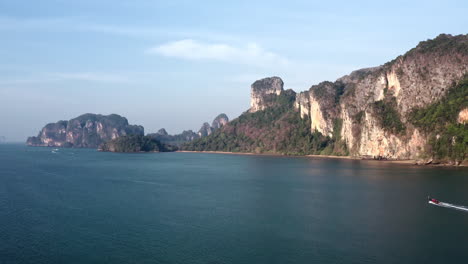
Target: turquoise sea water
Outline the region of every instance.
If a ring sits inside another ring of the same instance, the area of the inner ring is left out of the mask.
[[[435,168],[388,164],[384,162],[281,157],[186,153],[122,154],[99,152],[87,149],[59,149],[56,154],[49,148],[35,148],[18,145],[0,145],[0,263],[297,263],[468,263],[468,213],[430,206],[425,200],[428,193],[443,201],[468,205],[468,168]]]

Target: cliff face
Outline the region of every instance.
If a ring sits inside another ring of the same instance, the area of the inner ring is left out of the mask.
[[[199,137],[205,137],[209,135],[213,132],[213,128],[211,127],[209,123],[205,122],[199,130],[198,133]]]
[[[379,156],[396,159],[421,158],[427,155],[428,133],[423,133],[409,121],[412,110],[427,106],[442,99],[450,88],[460,81],[468,71],[468,35],[455,36],[441,35],[435,39],[422,42],[415,48],[405,54],[386,64],[378,67],[359,70],[339,79],[334,83],[324,83],[311,87],[309,91],[301,94],[296,101],[295,105],[303,117],[310,119],[312,130],[316,130],[326,135],[331,135],[334,129],[340,129],[340,133],[352,155],[359,156]],[[338,128],[333,125],[336,120],[342,123]],[[465,113],[459,112],[460,120],[464,119]],[[332,86],[339,87],[333,90]],[[336,98],[334,103],[332,97]]]
[[[205,137],[210,135],[215,131],[222,127],[229,122],[229,119],[226,114],[222,113],[223,114],[219,114],[212,122],[212,123],[211,127],[210,124],[206,122],[205,122],[199,130],[198,132],[198,136],[201,137]]]
[[[223,113],[219,115],[213,120],[211,127],[215,130],[216,130],[222,127],[228,123],[229,121],[229,119],[227,115]]]
[[[283,90],[284,82],[278,77],[271,77],[255,81],[251,86],[251,95],[250,112],[253,113],[260,110],[263,110],[274,105],[275,101],[275,96],[279,95]]]
[[[60,121],[56,123],[52,123],[48,124],[39,132],[38,136],[28,138],[27,145],[34,146],[72,147],[97,148],[99,145],[112,139],[127,135],[143,135],[144,131],[143,126],[129,125],[127,119],[115,114],[108,115],[108,116],[92,114],[85,114],[67,121]]]

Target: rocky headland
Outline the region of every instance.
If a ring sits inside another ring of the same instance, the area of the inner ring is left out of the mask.
[[[256,81],[252,84],[250,109],[238,118],[230,122],[221,129],[202,139],[196,140],[184,146],[185,150],[208,151],[221,151],[307,155],[313,154],[328,155],[341,155],[373,159],[400,160],[414,159],[424,163],[437,163],[441,162],[459,164],[466,160],[468,140],[467,120],[468,112],[468,35],[453,36],[441,34],[437,38],[421,42],[413,49],[389,62],[379,66],[355,71],[332,82],[326,81],[312,86],[309,90],[299,93],[284,89],[284,81],[278,77],[271,77]]]

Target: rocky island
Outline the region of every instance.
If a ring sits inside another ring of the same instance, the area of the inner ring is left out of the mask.
[[[97,148],[103,143],[121,136],[130,135],[144,135],[144,127],[136,125],[129,125],[128,121],[126,118],[116,114],[107,115],[91,114],[85,114],[67,121],[59,121],[55,123],[49,123],[39,132],[38,136],[27,138],[27,145],[32,146],[66,147],[89,148]]]

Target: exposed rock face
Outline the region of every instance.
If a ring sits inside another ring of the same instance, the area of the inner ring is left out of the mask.
[[[300,113],[301,118],[306,118],[306,116],[310,116],[310,109],[311,111],[310,102],[310,96],[308,91],[307,91],[297,94],[296,99],[294,105],[295,109],[299,111]]]
[[[219,114],[212,122],[212,124],[210,127],[209,123],[205,122],[202,126],[198,132],[198,136],[201,137],[203,137],[211,135],[213,132],[227,124],[229,121],[229,119],[226,114],[222,113],[223,114]]]
[[[199,130],[198,133],[199,137],[204,137],[209,135],[213,132],[213,128],[208,124],[210,123],[205,122]]]
[[[196,133],[191,130],[185,130],[180,134],[179,134],[175,136],[179,136],[185,141],[191,141],[197,138],[198,138],[198,137],[197,133]]]
[[[310,100],[306,100],[307,93],[301,93],[296,100],[296,109],[300,109],[302,118],[309,118],[311,122],[311,129],[316,130],[325,135],[331,135],[334,131],[334,121],[341,120],[340,134],[345,141],[352,155],[361,156],[380,156],[397,159],[418,158],[425,152],[425,148],[428,138],[408,121],[409,113],[416,108],[423,107],[440,100],[453,85],[460,80],[468,71],[468,35],[451,36],[447,35],[440,35],[435,39],[422,42],[415,48],[391,62],[381,66],[355,71],[350,74],[339,79],[334,83],[325,82],[311,87],[308,92]],[[405,130],[397,133],[385,127],[385,121],[376,107],[385,106],[385,101],[396,100],[394,118],[398,118]],[[464,109],[459,115],[459,122],[466,122],[468,112]]]
[[[97,148],[99,145],[112,139],[127,135],[144,135],[144,131],[143,126],[129,125],[127,119],[115,114],[107,115],[85,114],[68,121],[60,121],[56,123],[47,124],[39,133],[37,137],[29,137],[26,145],[35,146],[71,147]]]
[[[281,78],[277,77],[271,77],[255,81],[251,86],[251,101],[250,106],[251,106],[249,111],[253,113],[260,110],[263,110],[268,107],[273,105],[275,103],[274,99],[276,95],[280,95],[283,90],[284,83]]]
[[[155,133],[158,135],[164,136],[168,136],[169,135],[167,131],[163,128],[157,131],[159,132]]]
[[[191,130],[184,131],[180,134],[173,135],[169,135],[164,128],[160,129],[157,133],[152,134],[148,134],[148,136],[152,137],[165,144],[176,146],[180,146],[185,143],[210,135],[215,131],[227,124],[230,121],[226,114],[222,113],[217,116],[213,121],[211,126],[206,121],[202,126],[197,134]]]
[[[457,120],[457,122],[461,124],[465,124],[468,123],[468,108],[464,108],[463,110],[459,112]]]
[[[219,115],[213,120],[211,127],[215,130],[220,128],[225,125],[229,122],[229,119],[227,115],[223,113]]]

